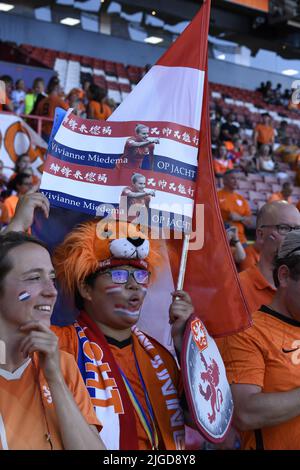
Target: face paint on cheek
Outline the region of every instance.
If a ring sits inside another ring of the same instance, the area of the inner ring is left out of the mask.
[[[117,293],[122,292],[122,287],[120,286],[110,285],[106,287],[105,286],[105,290],[106,294],[113,294]]]
[[[26,291],[21,292],[18,296],[18,300],[21,301],[25,301],[30,299],[31,297],[31,295]]]

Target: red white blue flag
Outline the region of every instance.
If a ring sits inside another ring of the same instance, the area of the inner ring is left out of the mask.
[[[132,173],[137,172],[145,177],[145,186],[149,196],[148,207],[153,209],[156,201],[190,204],[189,212],[176,213],[190,223],[192,216],[191,204],[194,204],[193,226],[184,287],[191,295],[198,315],[204,323],[212,336],[220,336],[242,330],[251,325],[251,319],[239,283],[235,267],[227,241],[217,201],[211,154],[208,107],[207,44],[210,9],[210,1],[206,0],[197,15],[173,45],[150,70],[106,122],[81,121],[68,113],[51,140],[41,188],[49,198],[52,206],[50,219],[38,225],[38,235],[42,231],[46,240],[55,243],[81,218],[83,212],[96,216],[99,202],[117,207],[122,191],[131,184],[130,180]],[[147,297],[142,314],[140,327],[166,345],[169,336],[168,309],[179,268],[173,264],[165,267]],[[136,137],[136,130],[139,125],[147,126],[148,138],[154,139],[147,153],[138,155],[128,149]],[[96,202],[92,212],[82,210],[75,203],[82,204],[84,199],[87,204]],[[173,240],[170,243],[180,255],[182,240]],[[121,159],[128,158],[129,167],[122,161],[116,162],[114,167],[109,167],[113,159]],[[173,229],[176,212],[168,211],[167,222],[173,222]],[[79,156],[77,160],[70,156],[70,152]],[[74,203],[64,202],[72,196]]]

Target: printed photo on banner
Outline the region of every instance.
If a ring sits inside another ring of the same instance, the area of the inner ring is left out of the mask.
[[[94,216],[111,216],[125,220],[137,220],[148,226],[165,227],[179,231],[189,232],[191,228],[195,182],[197,174],[198,134],[197,130],[173,123],[159,122],[118,122],[96,121],[81,118],[72,114],[70,109],[65,115],[54,137],[50,140],[41,188],[53,206],[79,211]]]

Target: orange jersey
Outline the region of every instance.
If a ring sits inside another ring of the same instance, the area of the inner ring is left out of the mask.
[[[246,258],[242,261],[239,264],[240,271],[244,271],[248,268],[257,264],[260,258],[260,254],[257,250],[254,244],[250,244],[252,245],[249,245],[245,248]]]
[[[275,201],[281,201],[285,200],[290,204],[292,203],[292,201],[291,197],[288,197],[288,200],[285,199],[282,193],[280,192],[275,192],[277,193],[273,193],[269,198],[267,202],[269,203]]]
[[[3,204],[5,203],[0,202],[0,223],[3,224],[8,224],[10,220],[9,213],[7,207]]]
[[[51,441],[55,450],[63,450],[63,443],[60,434],[58,420],[48,385],[42,372],[38,372],[36,367],[30,358],[25,364],[12,373],[0,368],[0,449],[23,450],[50,450],[50,445],[46,438],[47,432],[46,422],[48,423]],[[62,373],[66,383],[78,407],[88,424],[95,425],[101,430],[101,426],[95,415],[91,401],[74,358],[65,352],[61,352],[60,356]]]
[[[218,175],[222,174],[222,175],[227,171],[233,169],[233,164],[232,160],[219,159],[215,158],[213,160],[213,165],[215,174]]]
[[[258,135],[257,138],[257,142],[261,144],[270,144],[273,142],[274,138],[274,130],[271,126],[267,126],[263,124],[259,124],[255,127],[255,131]]]
[[[253,326],[241,333],[223,338],[222,355],[225,365],[229,383],[242,384],[250,384],[259,386],[264,393],[286,392],[300,387],[300,376],[299,371],[300,363],[299,344],[300,322],[288,318],[264,306],[253,314]],[[255,431],[249,431],[241,433],[243,449],[259,449],[259,442],[255,439],[259,434],[262,438],[263,448],[267,450],[300,450],[300,415],[284,423]]]
[[[239,273],[239,278],[242,289],[247,302],[249,306],[250,314],[256,311],[264,304],[269,304],[272,302],[276,289],[271,286],[261,273],[258,267],[255,265]]]
[[[147,407],[144,393],[136,366],[132,348],[132,343],[125,341],[119,343],[112,339],[106,338],[115,360],[118,365],[124,373],[129,381],[145,412],[147,412]],[[77,333],[74,326],[59,327],[51,325],[51,329],[59,337],[59,348],[70,353],[77,361],[79,350]],[[170,353],[165,351],[163,347],[152,340],[159,352],[171,376],[176,389],[181,390],[182,388],[181,379],[175,362]],[[149,440],[145,431],[136,412],[134,410],[138,442],[138,450],[150,450],[151,448]],[[160,444],[163,449],[163,438],[160,431],[160,426],[165,417],[157,416],[157,407],[153,401],[151,403],[155,416],[157,425],[156,426]],[[147,368],[147,353],[143,352],[142,354],[145,361],[145,368]],[[147,384],[147,378],[144,374],[143,379]],[[157,386],[153,383],[153,387]],[[149,419],[149,412],[147,414]]]
[[[53,119],[55,114],[55,107],[59,107],[67,111],[68,106],[62,99],[57,96],[50,96],[41,100],[38,104],[36,112],[37,115],[47,117]],[[42,129],[44,134],[50,135],[51,133],[53,122],[47,121],[43,123]]]
[[[109,106],[105,104],[104,104],[93,100],[89,102],[88,107],[88,118],[90,119],[105,120],[112,114],[112,112]]]
[[[15,195],[12,195],[3,201],[5,202],[3,203],[6,208],[9,218],[10,219],[14,216],[19,197]]]
[[[251,215],[251,210],[249,204],[244,197],[239,194],[235,192],[231,192],[224,189],[217,192],[222,216],[224,222],[230,222],[230,224],[237,227],[239,239],[241,243],[246,243],[245,231],[244,226],[241,222],[234,222],[230,220],[230,213],[234,212],[238,214],[243,217],[247,217]]]

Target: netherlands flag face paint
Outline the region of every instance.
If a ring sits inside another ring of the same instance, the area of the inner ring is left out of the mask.
[[[21,301],[25,301],[30,299],[31,295],[26,291],[22,292],[18,295],[18,300]]]
[[[118,315],[124,316],[128,316],[134,318],[138,318],[140,314],[140,307],[137,311],[135,307],[131,308],[123,305],[115,305],[114,312],[115,313]]]
[[[106,294],[112,294],[122,292],[123,288],[122,286],[110,285],[106,287],[105,286],[105,290]]]

